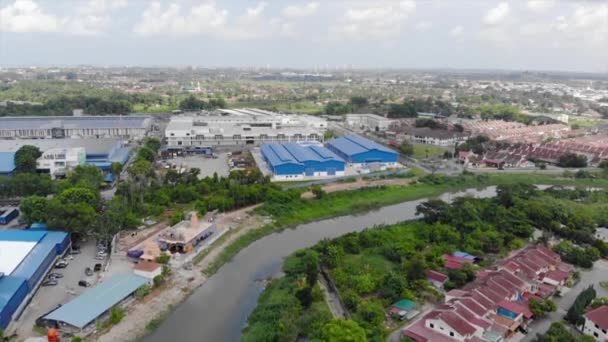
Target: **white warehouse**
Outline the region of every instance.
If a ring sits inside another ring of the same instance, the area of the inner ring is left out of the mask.
[[[168,149],[176,149],[192,147],[218,146],[259,145],[263,143],[277,143],[311,141],[323,142],[323,135],[327,128],[327,123],[325,119],[304,115],[288,115],[253,109],[237,109],[233,110],[222,110],[217,112],[200,114],[188,114],[172,117],[165,131],[165,135]]]

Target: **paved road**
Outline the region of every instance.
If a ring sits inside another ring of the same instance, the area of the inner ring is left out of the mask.
[[[600,281],[608,280],[608,261],[604,260],[600,260],[595,263],[593,269],[586,271],[580,271],[581,279],[574,287],[561,298],[555,298],[554,300],[558,306],[558,311],[551,313],[545,318],[532,322],[528,329],[529,333],[522,341],[524,342],[533,340],[537,333],[545,333],[553,322],[562,320],[567,311],[573,303],[579,293],[590,285],[593,285],[597,292],[597,297],[603,297],[608,296],[608,291],[602,288],[599,284]]]

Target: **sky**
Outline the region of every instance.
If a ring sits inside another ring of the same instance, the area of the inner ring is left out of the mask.
[[[415,68],[539,70],[608,72],[608,0],[520,0],[516,1],[482,0],[264,0],[0,0],[0,66],[53,65],[95,65],[170,66],[305,68]]]

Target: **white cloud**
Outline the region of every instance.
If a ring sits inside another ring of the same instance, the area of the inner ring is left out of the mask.
[[[36,2],[29,0],[16,0],[15,2],[5,7],[0,9],[0,31],[11,32],[17,32],[21,33],[28,32],[53,32],[58,30],[58,19],[53,15],[46,13],[40,8]]]
[[[419,31],[423,32],[428,30],[432,27],[432,23],[426,21],[423,21],[416,23],[415,28],[418,32]]]
[[[449,35],[453,37],[460,37],[462,36],[464,32],[464,28],[460,25],[458,25],[454,27],[449,31]]]
[[[527,1],[526,5],[528,9],[534,12],[544,12],[547,10],[552,8],[555,4],[555,0],[531,0]]]
[[[316,13],[320,5],[319,2],[310,2],[302,6],[292,5],[285,7],[282,11],[282,15],[286,17],[304,17],[312,15]]]
[[[160,2],[152,2],[144,11],[140,20],[135,26],[134,31],[138,34],[143,35],[166,34],[180,35],[184,34],[207,33],[212,33],[223,29],[228,13],[226,10],[219,9],[213,1],[206,1],[183,12],[180,5],[176,3],[171,3],[164,9]]]
[[[510,5],[506,2],[501,2],[495,7],[489,10],[486,14],[483,19],[484,24],[489,25],[496,25],[500,24],[505,20],[506,20],[510,12]]]
[[[385,40],[389,40],[401,32],[403,25],[408,17],[415,12],[416,6],[416,2],[409,0],[404,1],[379,1],[375,2],[370,6],[358,6],[347,9],[343,17],[334,25],[331,28],[332,33],[342,36],[348,36],[359,39],[364,38],[371,38]]]
[[[74,7],[73,12],[63,16],[47,13],[33,0],[16,0],[14,3],[4,8],[0,9],[0,31],[15,32],[60,32],[72,35],[94,35],[102,33],[109,25],[111,21],[108,12],[121,8],[127,4],[126,0],[91,0]]]

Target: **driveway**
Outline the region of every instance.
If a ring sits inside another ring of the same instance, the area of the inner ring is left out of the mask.
[[[594,287],[597,292],[597,297],[603,297],[608,296],[608,291],[602,288],[599,284],[600,281],[608,280],[608,261],[604,260],[600,260],[596,262],[591,270],[580,270],[581,279],[572,289],[563,295],[563,297],[556,297],[553,299],[558,306],[558,310],[549,314],[544,318],[531,323],[528,328],[529,334],[521,341],[532,341],[535,337],[537,333],[545,333],[553,322],[562,320],[567,311],[574,302],[578,294],[590,285],[594,285]]]
[[[16,321],[17,325],[16,332],[20,338],[35,336],[33,329],[36,319],[54,309],[60,304],[64,304],[84,292],[86,288],[78,286],[78,280],[86,280],[92,284],[97,283],[97,274],[91,277],[86,277],[83,270],[87,267],[93,267],[96,262],[95,258],[96,252],[96,244],[92,241],[85,243],[81,243],[81,254],[74,255],[72,260],[70,256],[65,257],[69,263],[68,267],[63,269],[57,269],[53,268],[48,272],[58,273],[62,274],[63,278],[58,279],[58,285],[46,287],[41,286],[35,294],[18,321]]]

